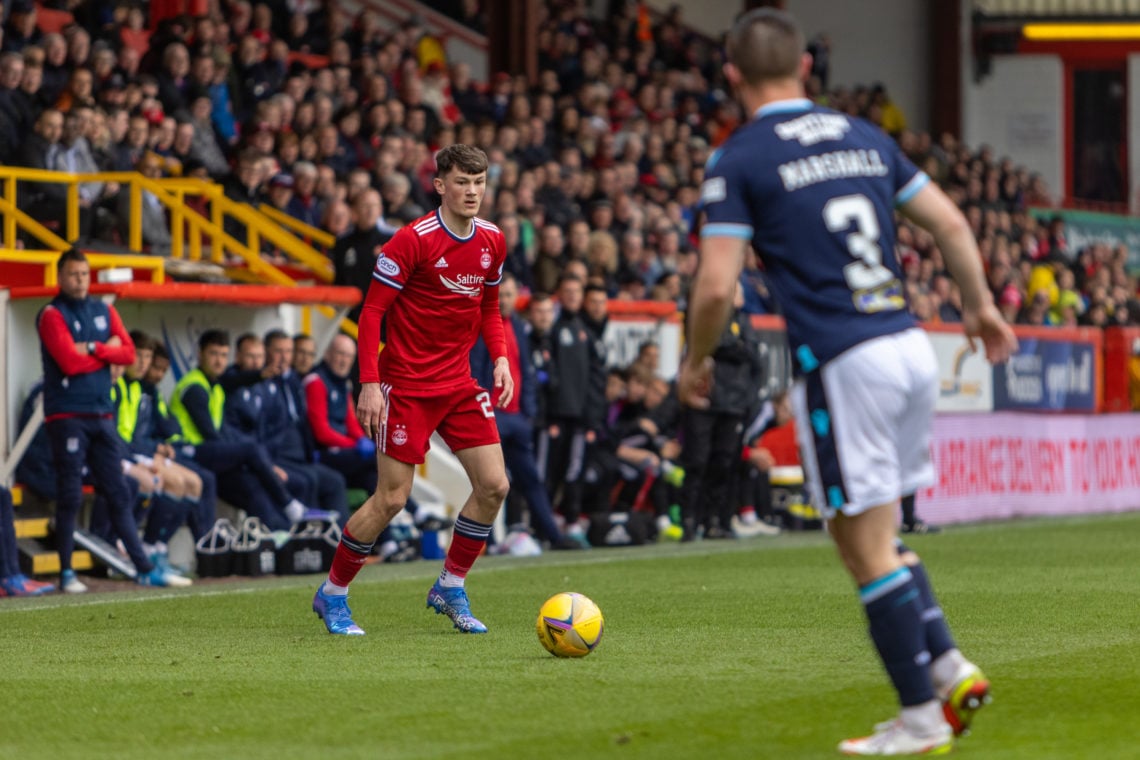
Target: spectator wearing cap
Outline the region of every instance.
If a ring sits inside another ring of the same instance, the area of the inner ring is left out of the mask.
[[[119,73],[113,72],[104,79],[99,80],[97,88],[97,101],[99,105],[106,108],[121,107],[126,104],[127,83],[124,77]]]
[[[21,52],[27,48],[36,45],[41,41],[42,35],[37,25],[37,15],[36,6],[33,0],[17,0],[11,5],[10,15],[4,27],[3,42],[4,51]]]
[[[294,192],[294,178],[288,173],[278,173],[268,182],[268,205],[286,214]]]

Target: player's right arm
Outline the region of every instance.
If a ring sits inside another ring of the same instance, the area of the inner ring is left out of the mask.
[[[38,326],[39,337],[48,353],[61,369],[65,375],[69,376],[96,371],[105,366],[105,362],[88,353],[84,344],[78,344],[73,338],[61,313],[53,306],[49,305],[41,314]]]
[[[358,339],[359,375],[361,390],[356,409],[356,415],[365,435],[374,440],[379,430],[385,403],[380,387],[378,360],[381,324],[385,313],[398,296],[414,269],[419,249],[418,237],[411,227],[404,227],[384,246],[373,270],[371,283],[359,318]]]
[[[709,160],[701,193],[706,219],[700,234],[699,267],[691,287],[687,323],[686,355],[681,367],[678,382],[678,393],[682,402],[697,408],[706,408],[711,387],[713,364],[712,355],[732,315],[735,292],[753,230],[751,214],[747,201],[748,196],[740,166],[723,158],[723,151],[717,151]]]
[[[950,272],[961,291],[963,307],[962,314],[963,327],[973,346],[974,337],[982,339],[988,361],[992,363],[1004,362],[1017,348],[1017,340],[1011,328],[994,305],[992,295],[987,285],[975,239],[966,219],[950,198],[932,183],[928,183],[900,206],[900,210],[910,219],[929,231],[934,237]]]

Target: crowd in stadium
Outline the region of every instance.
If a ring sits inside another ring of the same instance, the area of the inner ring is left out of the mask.
[[[554,549],[605,541],[586,538],[589,522],[578,517],[602,504],[657,517],[644,531],[713,537],[773,532],[759,473],[795,457],[793,441],[782,433],[761,444],[761,434],[788,429],[783,399],[754,399],[764,374],[745,315],[771,310],[763,275],[754,265],[741,277],[739,328],[718,356],[736,379],[718,379],[718,387],[744,393],[717,401],[701,429],[687,429],[669,384],[656,378],[656,346],[647,343],[633,366],[610,368],[601,339],[610,299],[674,302],[681,310],[695,267],[700,188],[705,161],[745,118],[723,80],[719,47],[684,27],[679,10],[654,21],[634,2],[619,2],[603,20],[589,19],[574,0],[541,4],[538,81],[496,72],[486,84],[473,81],[468,65],[446,61],[441,45],[415,16],[396,29],[383,28],[369,13],[349,20],[325,2],[213,0],[202,15],[166,17],[153,30],[139,5],[83,3],[60,32],[40,32],[35,4],[18,0],[8,10],[0,56],[0,162],[64,171],[137,170],[148,176],[196,176],[219,181],[233,200],[272,206],[341,238],[331,252],[339,283],[368,288],[370,269],[347,257],[362,236],[379,244],[433,207],[434,151],[455,143],[478,144],[491,159],[482,214],[503,230],[509,249],[506,270],[529,303],[525,331],[538,392],[528,419],[538,437],[537,469],[546,484],[525,497],[533,530]],[[962,206],[977,237],[995,299],[1010,322],[1034,325],[1140,324],[1135,282],[1124,270],[1126,250],[1097,245],[1073,251],[1060,219],[1038,219],[1028,209],[1053,203],[1039,176],[1004,157],[911,129],[883,86],[829,87],[826,36],[813,39],[817,65],[808,89],[818,101],[877,123]],[[903,221],[898,238],[910,307],[924,321],[959,321],[958,296],[930,235]],[[124,244],[128,195],[115,182],[80,185],[81,244],[92,249]],[[300,381],[314,368],[297,349],[293,364],[271,352],[291,336],[243,336],[235,346],[236,372],[247,373],[231,392],[288,376],[301,402]],[[285,496],[263,482],[266,523],[287,526],[296,501],[345,513],[346,473],[314,474],[311,460]],[[48,227],[60,229],[67,199],[63,185],[23,183],[20,204]],[[161,203],[143,192],[144,243],[153,254],[168,250],[171,233]],[[462,2],[450,11],[477,30],[482,24],[477,2]],[[329,450],[356,447],[360,438],[347,430]],[[142,335],[137,343],[161,359],[162,345]],[[752,423],[743,439],[723,431]],[[248,473],[233,493],[255,488]],[[514,505],[508,522],[523,522],[521,506]],[[569,346],[557,338],[564,329],[576,336]],[[325,428],[318,414],[307,435]],[[339,339],[328,351],[349,350]],[[735,480],[740,493],[723,492]]]
[[[379,227],[390,231],[432,208],[433,151],[456,142],[480,145],[491,156],[490,191],[482,213],[503,228],[513,249],[510,268],[525,292],[552,292],[567,264],[580,260],[613,298],[683,301],[695,265],[693,228],[704,161],[743,118],[720,73],[720,52],[713,42],[685,29],[678,10],[654,23],[633,2],[619,3],[603,21],[588,19],[574,1],[541,5],[538,82],[498,72],[486,85],[473,81],[467,64],[446,62],[440,42],[413,16],[399,29],[383,29],[372,14],[348,19],[324,3],[219,2],[201,16],[164,18],[151,33],[140,9],[123,4],[98,14],[85,4],[59,33],[39,33],[36,6],[23,0],[13,5],[5,28],[0,71],[0,161],[76,171],[138,169],[149,176],[188,175],[214,178],[236,200],[270,204],[339,236],[352,230],[362,190],[373,188],[380,194]],[[878,123],[963,206],[977,235],[995,295],[1011,321],[1029,324],[1135,324],[1135,283],[1124,270],[1124,250],[1095,245],[1072,251],[1059,221],[1041,221],[1026,210],[1053,202],[1040,177],[1007,158],[907,128],[905,116],[882,86],[830,88],[825,36],[812,41],[819,65],[808,89],[823,103]],[[957,298],[930,238],[904,223],[899,245],[913,311],[924,320],[954,321]],[[85,183],[80,190],[82,236],[123,243],[126,194],[114,183]],[[41,222],[60,228],[65,186],[29,182],[22,190]],[[162,206],[151,197],[144,205],[144,243],[157,253],[170,244]],[[748,311],[765,310],[763,276],[752,272],[747,281]],[[479,27],[477,2],[443,8]],[[319,54],[328,66],[317,68],[296,54]]]

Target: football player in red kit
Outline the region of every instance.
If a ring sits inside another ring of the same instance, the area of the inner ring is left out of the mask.
[[[361,635],[365,632],[354,622],[347,604],[348,585],[364,563],[383,528],[404,507],[412,486],[415,466],[423,462],[433,431],[438,431],[463,465],[474,489],[458,516],[442,573],[427,595],[427,606],[448,616],[461,633],[484,633],[488,628],[471,614],[463,580],[485,545],[493,522],[509,487],[493,409],[508,404],[514,392],[498,304],[498,293],[506,252],[504,237],[496,226],[476,216],[485,192],[488,161],[482,150],[468,145],[453,145],[438,152],[434,187],[441,197],[441,207],[399,230],[380,252],[359,321],[360,393],[356,413],[365,433],[377,443],[378,489],[346,524],[328,578],[317,590],[312,606],[332,634]],[[480,332],[494,359],[494,396],[475,382],[470,373],[469,353]],[[382,320],[386,331],[384,350],[377,359]]]

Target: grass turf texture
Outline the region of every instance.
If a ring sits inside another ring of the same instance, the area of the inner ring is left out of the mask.
[[[423,604],[438,562],[368,567],[353,586],[352,605],[367,637],[330,637],[308,608],[318,577],[274,579],[167,592],[161,590],[0,602],[0,758],[515,757],[797,758],[835,757],[835,744],[894,714],[893,696],[872,650],[857,599],[824,536],[813,534],[743,542],[711,542],[551,555],[535,559],[482,558],[468,585],[476,614],[491,627],[488,636],[461,636]],[[959,746],[960,756],[984,758],[1135,758],[1135,721],[1140,712],[1140,513],[1125,515],[963,527],[909,541],[923,555],[960,644],[993,678],[995,699]],[[583,592],[600,604],[607,628],[599,650],[582,660],[556,660],[539,647],[533,624],[542,601],[562,589]]]

